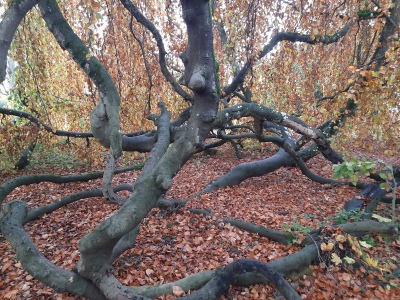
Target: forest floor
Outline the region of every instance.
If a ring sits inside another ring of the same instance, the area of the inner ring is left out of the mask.
[[[307,179],[297,168],[282,168],[268,175],[247,180],[238,186],[214,191],[191,200],[184,209],[174,212],[170,212],[154,209],[142,224],[136,247],[123,255],[115,263],[115,274],[126,285],[152,285],[174,281],[204,270],[216,269],[240,258],[255,258],[267,263],[295,252],[301,248],[291,245],[282,245],[259,236],[224,224],[216,218],[206,217],[189,212],[188,208],[209,209],[215,216],[242,220],[282,231],[291,231],[296,234],[298,241],[302,240],[310,230],[326,226],[326,244],[333,243],[335,247],[330,251],[321,249],[321,261],[314,264],[305,272],[290,279],[303,299],[400,299],[400,241],[393,237],[376,234],[367,235],[360,242],[362,250],[371,260],[357,259],[357,247],[341,240],[339,230],[328,227],[335,221],[355,221],[361,214],[343,214],[344,204],[360,191],[348,186],[327,187]],[[71,270],[79,259],[78,243],[82,236],[93,228],[119,208],[99,197],[78,201],[30,223],[25,226],[31,237],[45,256],[58,266]],[[219,177],[241,162],[257,160],[272,155],[271,149],[265,148],[258,151],[243,150],[244,158],[238,161],[230,149],[211,156],[198,154],[189,161],[174,179],[174,184],[166,197],[184,198],[202,190],[210,181]],[[67,294],[57,294],[53,290],[38,282],[22,268],[9,244],[0,233],[0,299],[79,299]],[[86,189],[96,189],[101,187],[101,179],[87,182],[62,184],[44,183],[19,187],[5,200],[24,199],[31,208],[51,203],[71,193]],[[273,286],[255,285],[248,287],[232,287],[221,299],[282,299]],[[73,172],[88,172],[93,170],[77,166],[73,170],[58,168],[52,164],[45,167],[30,167],[12,176],[42,173],[69,174]],[[332,169],[320,156],[306,163],[312,170],[322,176],[332,177]],[[114,184],[135,182],[139,175],[139,171],[116,175]],[[391,218],[390,204],[380,203],[376,214],[386,218]],[[357,260],[357,264],[347,263],[347,257]],[[173,299],[171,295],[158,299]],[[400,211],[398,207],[396,216],[400,216]]]

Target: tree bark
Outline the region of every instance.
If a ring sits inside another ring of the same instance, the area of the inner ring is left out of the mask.
[[[158,139],[152,151],[161,157],[156,163],[146,162],[144,175],[139,178],[134,187],[134,192],[121,209],[102,223],[80,241],[81,258],[77,266],[78,273],[95,283],[108,299],[116,299],[120,297],[137,298],[136,294],[120,284],[112,274],[110,263],[114,247],[122,237],[134,229],[148,213],[157,204],[159,197],[169,189],[172,183],[172,179],[185,162],[195,153],[197,149],[201,148],[215,118],[218,104],[218,96],[215,92],[216,86],[214,74],[213,43],[211,20],[209,12],[208,1],[200,0],[196,1],[182,1],[183,16],[188,28],[188,45],[186,67],[187,85],[194,91],[194,103],[190,119],[182,136],[169,147],[169,140]],[[121,1],[125,6],[129,5],[130,1]],[[152,169],[146,168],[146,163],[152,165]],[[167,149],[165,155],[163,149]]]
[[[63,16],[56,1],[52,0],[40,2],[39,7],[47,26],[52,33],[62,49],[67,50],[72,58],[92,80],[99,90],[99,101],[93,110],[90,116],[92,133],[95,137],[104,147],[109,148],[112,144],[113,150],[113,154],[116,159],[122,155],[122,144],[120,130],[119,120],[120,98],[113,81],[110,75],[98,59],[91,54],[89,50],[79,37],[76,35]]]
[[[93,173],[81,174],[75,174],[63,176],[56,175],[50,174],[28,175],[14,178],[6,182],[0,186],[0,205],[8,195],[16,188],[23,185],[36,184],[43,182],[49,182],[61,184],[61,183],[65,183],[81,181],[87,181],[100,178],[103,176],[104,172],[91,172]],[[129,171],[142,169],[140,168],[144,167],[140,164],[133,166],[124,168],[116,170],[114,174],[117,174]]]
[[[38,249],[25,230],[22,224],[27,215],[28,209],[27,204],[22,201],[13,201],[4,205],[0,213],[0,228],[4,236],[16,252],[18,260],[20,261],[26,271],[36,279],[42,282],[53,289],[58,292],[69,292],[89,299],[98,300],[105,299],[100,290],[89,281],[75,273],[58,267],[49,261]]]
[[[20,23],[25,16],[34,6],[40,2],[40,0],[19,0],[15,1],[11,1],[10,6],[6,12],[0,24],[0,84],[5,80],[7,67],[7,60],[8,52],[10,48],[14,35]]]

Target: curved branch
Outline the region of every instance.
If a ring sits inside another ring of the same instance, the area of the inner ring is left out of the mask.
[[[151,100],[151,96],[153,85],[153,79],[152,77],[148,59],[146,59],[146,55],[144,46],[143,39],[137,37],[134,31],[133,24],[133,18],[131,18],[129,25],[131,34],[138,43],[140,48],[144,63],[145,68],[149,82],[148,94],[147,101],[148,109],[151,110],[150,104]]]
[[[59,44],[61,48],[68,51],[71,57],[82,69],[87,74],[97,87],[99,91],[99,101],[93,110],[90,118],[92,131],[95,137],[104,147],[108,148],[112,145],[115,158],[121,157],[122,151],[122,145],[119,120],[120,98],[113,81],[109,73],[97,58],[92,55],[89,50],[79,37],[74,32],[62,14],[56,1],[54,0],[49,0],[39,3],[39,7],[47,26]]]
[[[273,36],[270,41],[266,44],[261,52],[258,57],[258,59],[265,57],[268,53],[272,51],[275,46],[280,42],[284,41],[293,42],[301,42],[309,44],[330,44],[336,42],[347,34],[357,21],[352,22],[347,24],[339,31],[332,35],[317,36],[313,35],[307,35],[298,33],[288,32],[280,32]],[[239,85],[243,83],[245,78],[247,74],[251,68],[253,62],[247,62],[238,73],[231,83],[223,90],[225,96],[226,96],[232,93],[237,89]]]
[[[265,237],[271,240],[279,243],[285,245],[290,244],[295,237],[292,233],[286,233],[271,229],[264,226],[257,225],[253,223],[229,218],[219,218],[213,215],[209,210],[201,209],[189,209],[190,212],[197,214],[203,214],[212,217],[216,217],[219,221],[220,219],[223,223],[227,223],[233,226],[246,231],[249,232],[258,234],[260,236]]]
[[[59,200],[45,206],[35,208],[31,210],[27,213],[26,217],[23,221],[23,226],[31,221],[32,221],[41,217],[45,214],[49,214],[58,209],[67,205],[75,202],[81,200],[94,197],[103,197],[102,189],[97,189],[95,190],[87,190],[68,195]],[[113,188],[114,193],[125,190],[132,191],[132,185],[123,184]]]
[[[14,35],[20,23],[25,16],[34,6],[40,2],[40,0],[21,0],[17,1],[12,1],[8,4],[10,5],[3,17],[3,18],[0,24],[0,84],[5,80],[7,67],[7,60],[8,52],[10,48]]]
[[[350,184],[350,182],[344,182],[322,177],[316,174],[309,169],[302,158],[300,154],[293,150],[292,146],[282,139],[277,139],[275,143],[284,149],[293,159],[296,163],[297,167],[301,170],[302,174],[306,176],[310,179],[318,183],[323,184],[332,184],[336,185],[339,184]]]
[[[59,293],[66,292],[72,293],[79,296],[95,300],[105,299],[102,293],[91,282],[79,275],[73,272],[65,270],[51,263],[38,249],[25,230],[22,224],[26,218],[28,210],[27,204],[23,201],[18,200],[10,202],[4,205],[0,213],[0,229],[4,236],[16,252],[19,261],[27,272],[32,275],[35,279],[39,280]]]
[[[148,20],[137,8],[130,0],[121,0],[121,2],[129,13],[140,23],[144,26],[151,32],[153,36],[156,41],[159,52],[159,63],[163,74],[167,81],[171,84],[172,88],[188,102],[193,102],[193,97],[182,89],[182,88],[169,71],[166,62],[166,58],[167,52],[166,52],[162,38],[158,30],[153,23]]]
[[[161,115],[156,119],[157,129],[157,134],[158,138],[156,143],[150,152],[142,171],[142,176],[144,177],[152,171],[152,170],[159,161],[166,151],[170,143],[170,114],[166,108],[165,103],[161,102],[157,104],[161,111]]]
[[[41,126],[47,131],[57,136],[73,137],[78,138],[85,138],[94,137],[92,132],[75,132],[59,130],[54,130],[48,125],[43,123],[37,118],[28,113],[16,110],[3,108],[0,108],[0,114],[11,115],[16,116],[27,119],[33,123],[39,126]]]
[[[254,259],[244,258],[245,259],[240,259],[231,263],[222,269],[217,271],[212,279],[204,286],[192,294],[181,298],[186,300],[193,299],[217,299],[228,289],[230,284],[235,284],[239,275],[251,272],[257,273],[273,283],[284,297],[291,300],[300,300],[301,298],[289,283],[288,284],[281,274],[278,273],[275,269],[260,261]]]
[[[14,178],[4,183],[0,187],[0,205],[6,197],[16,188],[23,185],[37,184],[43,182],[49,182],[61,184],[61,183],[65,183],[81,181],[87,181],[101,178],[104,172],[92,172],[94,173],[80,174],[75,174],[63,176],[56,175],[50,174],[39,174],[23,176]],[[138,164],[133,166],[119,169],[115,171],[115,174],[136,170],[140,170],[143,166],[143,164]]]

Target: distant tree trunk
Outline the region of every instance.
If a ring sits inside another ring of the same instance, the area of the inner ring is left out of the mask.
[[[29,159],[36,145],[36,140],[34,141],[30,141],[28,146],[27,148],[23,150],[23,154],[15,165],[14,168],[20,170],[21,170],[28,166],[30,162]]]

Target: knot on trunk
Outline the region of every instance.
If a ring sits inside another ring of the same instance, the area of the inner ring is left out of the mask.
[[[206,84],[205,72],[203,68],[199,69],[201,70],[197,70],[193,72],[190,78],[190,80],[188,84],[188,88],[196,92],[200,92],[204,90],[206,88],[207,82]]]

